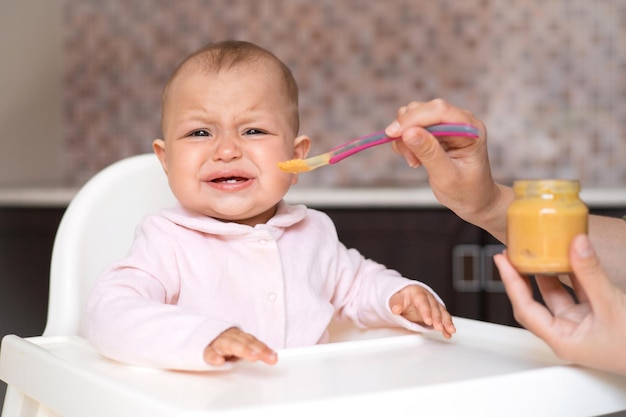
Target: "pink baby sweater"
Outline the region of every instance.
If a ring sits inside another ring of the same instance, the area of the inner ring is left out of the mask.
[[[289,206],[281,201],[276,215],[266,223],[253,226],[223,222],[176,207],[146,218],[137,229],[134,242],[127,257],[109,266],[97,280],[88,299],[84,328],[87,339],[104,355],[120,361],[138,365],[183,370],[205,370],[213,368],[203,361],[203,351],[221,332],[234,326],[253,335],[274,349],[311,345],[324,342],[327,337],[327,327],[334,316],[354,321],[359,327],[400,326],[416,331],[428,330],[392,314],[388,306],[389,298],[406,285],[421,285],[433,293],[425,284],[402,277],[396,272],[365,258],[356,250],[346,248],[338,239],[334,224],[324,213],[301,206]]]

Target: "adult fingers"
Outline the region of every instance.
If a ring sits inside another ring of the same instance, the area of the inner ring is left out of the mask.
[[[494,255],[494,261],[500,273],[501,278],[505,286],[505,290],[510,300],[513,307],[515,317],[520,324],[541,338],[547,341],[553,339],[552,328],[554,318],[548,309],[533,299],[532,289],[527,279],[520,276],[505,256],[501,254]]]
[[[402,137],[402,139],[394,142],[392,146],[395,151],[403,155],[409,165],[415,167],[423,164],[432,176],[441,176],[446,179],[455,168],[451,158],[455,150],[471,147],[483,146],[486,137],[484,124],[469,112],[455,107],[441,99],[436,99],[429,102],[413,102],[399,110],[397,119],[387,127],[386,132],[390,137]],[[423,127],[438,123],[465,123],[473,125],[481,131],[480,139],[473,139],[465,137],[449,137],[437,139]],[[477,150],[463,154],[471,158],[482,153]]]
[[[427,126],[442,123],[468,123],[472,124],[476,123],[476,128],[484,128],[483,124],[476,119],[471,112],[454,106],[442,99],[435,99],[428,102],[419,102],[415,101],[410,103],[406,106],[400,108],[398,112],[398,118],[396,121],[401,129],[411,126]]]
[[[571,295],[563,287],[559,279],[554,276],[540,276],[542,275],[536,277],[536,282],[545,303],[550,310],[554,315],[558,315],[559,312],[571,307],[575,302]]]
[[[582,234],[575,237],[572,242],[570,249],[570,262],[577,282],[580,289],[581,295],[587,298],[595,314],[601,316],[604,314],[610,314],[610,307],[614,301],[619,290],[611,283],[601,265],[587,235]]]

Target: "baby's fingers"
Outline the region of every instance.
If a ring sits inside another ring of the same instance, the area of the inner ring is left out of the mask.
[[[268,364],[273,364],[277,362],[277,357],[276,353],[253,336],[235,328],[232,328],[227,330],[219,336],[206,348],[204,353],[205,361],[213,365],[221,365],[226,361],[240,358],[250,361],[262,361]]]
[[[434,297],[429,297],[428,300],[430,304],[428,313],[424,311],[421,313],[424,317],[424,324],[431,325],[434,330],[442,333],[445,338],[450,338],[452,334],[456,332],[456,330],[452,322],[451,316],[444,306],[437,301]],[[430,317],[430,323],[426,320]]]
[[[420,321],[424,324],[428,326],[432,326],[436,330],[440,332],[443,328],[441,324],[442,317],[441,310],[441,305],[432,295],[425,293],[423,299],[415,300],[415,305],[417,308],[421,317]]]
[[[445,308],[446,307],[441,306],[441,320],[440,324],[441,328],[440,330],[443,336],[447,339],[451,338],[454,333],[456,333],[456,328],[453,323],[452,317],[449,313]]]
[[[209,345],[204,352],[204,360],[209,364],[215,366],[219,366],[224,364],[228,360],[234,360],[237,358],[232,358],[228,356],[222,352],[218,351]]]
[[[240,357],[247,360],[251,361],[255,361],[259,360],[267,364],[275,364],[277,361],[277,354],[272,350],[268,347],[260,342],[258,342],[251,345],[245,346],[242,349]]]

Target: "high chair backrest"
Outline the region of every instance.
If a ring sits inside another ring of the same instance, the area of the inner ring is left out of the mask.
[[[168,186],[167,178],[155,154],[144,154],[127,158],[113,164],[98,173],[83,186],[70,203],[60,223],[53,247],[50,278],[50,289],[47,324],[43,334],[47,336],[80,334],[80,323],[87,295],[96,277],[110,263],[123,257],[130,247],[136,226],[144,216],[175,204],[175,200]]]

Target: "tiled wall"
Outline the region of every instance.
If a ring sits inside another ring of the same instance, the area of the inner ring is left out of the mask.
[[[488,125],[491,160],[496,178],[507,183],[517,177],[578,177],[585,186],[626,186],[626,38],[626,0],[339,0],[212,0],[167,1],[163,0],[65,0],[65,92],[67,183],[79,185],[104,166],[125,156],[150,151],[152,139],[159,136],[160,88],[174,67],[185,55],[210,41],[233,38],[253,41],[273,51],[291,67],[301,88],[302,131],[314,139],[313,152],[321,152],[351,137],[383,128],[394,118],[396,109],[412,100],[444,98],[477,114]],[[301,184],[326,186],[415,185],[426,183],[425,171],[408,169],[403,160],[387,148],[367,151],[345,162],[301,176]]]

